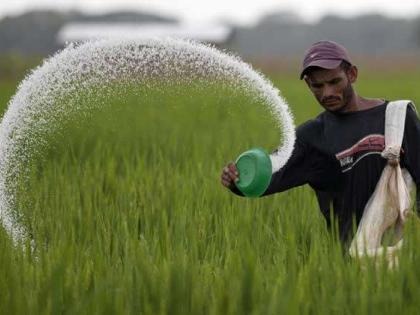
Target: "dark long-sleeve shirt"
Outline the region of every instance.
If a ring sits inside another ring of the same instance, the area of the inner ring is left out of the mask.
[[[388,101],[383,104],[366,110],[336,114],[326,111],[314,119],[308,121],[297,128],[296,133],[296,143],[292,154],[285,166],[273,174],[270,185],[263,195],[268,195],[306,184],[310,185],[315,191],[321,212],[330,225],[330,207],[333,206],[333,212],[338,221],[339,231],[342,240],[348,239],[352,230],[352,220],[354,214],[357,225],[362,216],[366,203],[374,191],[383,169],[387,162],[381,155],[385,145],[384,131],[385,125],[385,112]],[[417,186],[420,187],[420,123],[414,109],[408,106],[407,111],[401,158],[401,167],[406,168],[409,172]],[[236,188],[231,190],[236,193],[241,194]]]

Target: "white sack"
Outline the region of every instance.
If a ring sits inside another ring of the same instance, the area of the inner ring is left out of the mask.
[[[366,205],[355,236],[351,243],[349,251],[351,256],[380,256],[386,249],[387,258],[391,265],[398,262],[393,260],[395,252],[402,246],[403,238],[403,227],[411,208],[411,200],[410,193],[414,185],[412,178],[406,169],[401,169],[399,159],[404,132],[406,113],[407,107],[410,101],[396,101],[388,104],[386,109],[385,132],[385,148],[382,153],[382,157],[386,158],[388,162],[383,171],[373,194]],[[386,248],[382,245],[382,239],[386,229],[394,229],[395,234],[394,243]]]

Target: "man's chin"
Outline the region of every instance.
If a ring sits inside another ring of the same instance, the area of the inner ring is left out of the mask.
[[[323,105],[324,109],[330,112],[335,113],[341,113],[345,111],[345,105],[338,103],[339,104],[329,105]]]

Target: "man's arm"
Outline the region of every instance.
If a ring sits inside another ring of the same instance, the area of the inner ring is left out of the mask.
[[[295,143],[294,149],[290,158],[283,167],[272,175],[271,181],[267,189],[262,196],[264,196],[287,190],[291,188],[303,185],[308,182],[308,171],[310,159],[308,155],[308,151],[307,145],[298,139],[297,139]]]
[[[306,145],[298,139],[295,144],[291,157],[281,169],[273,174],[269,186],[262,196],[268,195],[302,185],[308,182],[307,174],[308,164],[310,159],[307,156],[308,149]],[[224,185],[237,195],[244,196],[242,192],[234,184],[234,180],[235,176],[233,176],[236,169],[233,168],[232,164],[228,164],[224,169],[222,176],[222,184],[224,179],[225,180]],[[233,177],[233,180],[229,181],[230,177]],[[230,183],[227,186],[225,183]]]

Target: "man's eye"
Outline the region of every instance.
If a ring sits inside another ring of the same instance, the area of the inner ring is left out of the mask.
[[[312,87],[317,89],[322,87],[322,85],[320,84],[312,84]]]

